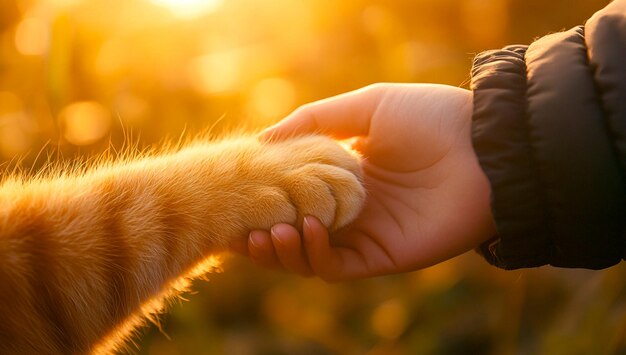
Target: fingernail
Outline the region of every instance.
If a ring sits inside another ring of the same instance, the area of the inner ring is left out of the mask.
[[[263,243],[263,237],[260,235],[254,232],[251,232],[249,235],[249,239],[251,243],[254,247],[259,248]]]
[[[276,227],[272,227],[270,231],[272,238],[277,241],[281,244],[283,245],[285,244],[283,240],[281,239],[280,234],[278,232]]]

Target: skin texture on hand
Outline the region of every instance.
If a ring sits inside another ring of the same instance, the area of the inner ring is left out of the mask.
[[[298,134],[321,133],[340,139],[356,137],[353,147],[363,155],[362,165],[367,193],[364,210],[352,224],[331,236],[315,217],[305,217],[302,237],[294,227],[282,224],[274,226],[271,231],[252,231],[247,240],[233,245],[233,249],[248,256],[259,265],[274,268],[281,268],[306,276],[317,276],[328,281],[337,281],[410,271],[434,265],[472,249],[496,233],[489,204],[490,185],[479,165],[471,144],[472,92],[451,86],[424,84],[376,84],[359,90],[305,105],[276,125],[266,130],[262,139],[281,140]]]

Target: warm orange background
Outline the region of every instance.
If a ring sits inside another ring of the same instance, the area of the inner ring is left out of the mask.
[[[0,158],[10,170],[19,161],[23,167],[40,167],[48,161],[69,161],[105,151],[110,145],[119,150],[129,141],[141,148],[210,129],[215,135],[235,129],[255,130],[274,122],[301,104],[380,81],[435,82],[466,87],[472,56],[482,50],[531,41],[535,37],[579,24],[609,1],[603,0],[401,0],[384,2],[321,0],[3,0],[0,10]],[[237,257],[225,260],[224,273],[211,275],[210,282],[196,282],[196,293],[163,317],[163,329],[171,341],[152,326],[138,341],[139,353],[154,354],[484,354],[557,354],[626,352],[626,267],[620,266],[601,272],[545,268],[507,273],[491,267],[471,253],[442,265],[414,273],[334,285],[260,269]]]

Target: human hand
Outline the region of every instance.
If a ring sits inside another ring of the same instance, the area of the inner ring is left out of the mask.
[[[433,265],[472,249],[496,233],[489,205],[490,185],[479,165],[471,144],[472,93],[452,86],[424,84],[376,84],[359,90],[302,106],[281,122],[264,132],[264,140],[281,140],[298,134],[321,133],[340,139],[356,137],[353,148],[363,155],[362,165],[368,194],[363,211],[351,225],[330,236],[318,219],[309,216],[305,218],[302,237],[294,227],[283,224],[275,225],[271,231],[252,231],[246,243],[233,247],[262,266],[281,268],[306,276],[315,275],[329,281],[368,277],[415,270]]]

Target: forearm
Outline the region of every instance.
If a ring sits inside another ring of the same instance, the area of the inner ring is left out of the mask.
[[[80,175],[26,183],[5,184],[1,189],[2,201],[0,236],[0,295],[3,322],[0,326],[0,333],[8,337],[0,341],[5,346],[16,345],[16,349],[29,349],[31,345],[33,351],[71,353],[89,351],[101,337],[129,317],[137,314],[144,303],[168,288],[168,284],[179,277],[213,251],[225,246],[227,236],[244,232],[241,228],[230,228],[221,221],[220,216],[233,220],[232,210],[222,204],[210,207],[216,190],[211,184],[211,160],[197,152],[143,159],[127,164],[120,163]],[[25,343],[14,344],[22,339]]]

